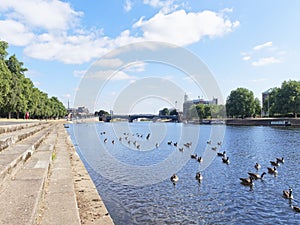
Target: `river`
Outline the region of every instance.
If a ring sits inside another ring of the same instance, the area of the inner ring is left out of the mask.
[[[163,123],[141,122],[121,123],[91,123],[71,124],[68,131],[80,157],[84,162],[112,218],[117,225],[130,224],[300,224],[300,213],[296,213],[290,206],[300,206],[300,128],[281,128],[261,126],[192,125],[177,123]],[[248,171],[260,174],[267,172],[263,179],[254,181],[254,186],[241,185],[239,178],[248,178]],[[268,173],[267,167],[272,167],[269,161],[275,161],[283,156],[285,162],[277,167],[277,176]],[[283,197],[282,192],[292,187],[294,199],[291,201]],[[225,151],[230,160],[230,164],[223,163],[221,158],[216,153]],[[179,178],[178,182],[174,185],[169,179],[175,172]],[[200,183],[195,178],[196,172],[201,172],[203,179]],[[202,162],[192,159],[190,155],[195,154],[202,157]],[[261,165],[261,169],[257,170],[253,167],[257,161]]]

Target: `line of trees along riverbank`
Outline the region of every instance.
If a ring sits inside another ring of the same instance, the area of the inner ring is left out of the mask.
[[[265,112],[263,116],[280,117],[293,117],[297,118],[300,113],[300,81],[291,80],[285,81],[281,84],[281,87],[275,87],[270,89],[265,95],[264,101],[261,110],[260,101],[256,98],[254,98],[253,92],[245,88],[238,88],[232,91],[228,97],[226,103],[226,107],[227,117],[240,118],[260,116],[261,112]]]
[[[57,97],[53,97],[49,98],[47,94],[41,91],[35,87],[32,81],[28,78],[26,78],[24,74],[27,70],[24,66],[23,62],[20,62],[15,55],[10,56],[7,60],[8,53],[7,51],[8,45],[5,41],[0,41],[0,117],[15,118],[24,118],[26,112],[29,112],[30,118],[41,119],[56,118],[60,118],[66,115],[67,111],[63,104],[59,101]]]

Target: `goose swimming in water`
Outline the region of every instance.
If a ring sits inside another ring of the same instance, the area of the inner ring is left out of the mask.
[[[223,163],[228,164],[230,163],[229,158],[228,156],[227,158],[223,157],[222,159]]]
[[[283,190],[283,197],[289,199],[293,199],[292,190],[292,188],[289,188],[289,190]]]
[[[197,180],[200,182],[203,178],[202,174],[199,172],[197,172],[195,178]]]
[[[263,172],[261,175],[254,173],[248,172],[250,173],[248,173],[250,177],[251,177],[255,180],[259,179],[263,179],[263,178],[266,173],[267,172]]]
[[[278,172],[276,168],[277,167],[270,168],[269,166],[268,168],[268,173],[276,175]]]
[[[170,180],[173,182],[174,185],[178,182],[179,178],[175,173],[171,176]]]
[[[297,212],[300,212],[300,207],[294,206],[292,206],[293,210]]]
[[[254,167],[258,170],[262,167],[261,166],[259,163],[256,163]]]
[[[223,153],[219,152],[216,154],[219,156],[225,157],[226,155],[226,151],[223,151]]]
[[[251,177],[247,178],[240,178],[241,182],[241,184],[249,186],[252,186],[253,184],[253,178]]]
[[[283,157],[281,158],[276,158],[277,163],[284,163],[284,158]]]
[[[197,154],[195,154],[197,153],[193,154],[192,153],[191,158],[196,159],[197,159]]]
[[[279,165],[278,161],[274,162],[276,161],[270,161],[271,165],[275,166],[279,166],[280,164]]]
[[[201,156],[200,155],[197,159],[197,160],[200,164],[203,160]]]

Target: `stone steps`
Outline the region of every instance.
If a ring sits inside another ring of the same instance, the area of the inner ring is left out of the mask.
[[[41,225],[62,224],[74,225],[83,224],[113,224],[113,223],[98,193],[82,163],[78,164],[80,160],[76,153],[74,148],[62,122],[53,122],[26,126],[22,123],[22,128],[18,128],[6,129],[7,132],[0,133],[0,140],[11,140],[6,142],[7,146],[0,151],[0,224],[20,224],[24,225],[29,224]],[[90,208],[78,208],[78,186],[76,186],[76,182],[81,185],[86,185],[85,192],[80,192],[80,198],[84,198],[88,203],[97,200]],[[86,173],[86,181],[75,178],[77,173],[83,174]],[[84,219],[80,218],[80,210],[85,211]],[[76,164],[74,169],[74,158],[76,158]]]
[[[44,125],[36,124],[31,124],[31,126],[27,126],[23,125],[16,126],[16,125],[9,129],[9,127],[6,128],[8,129],[2,129],[2,131],[4,130],[5,132],[0,133],[0,152],[13,144],[29,137],[43,129],[50,125],[51,124],[42,124]]]
[[[14,160],[7,166],[4,168],[10,168],[10,179],[4,179],[0,194],[0,224],[33,224],[39,207],[39,204],[43,191],[44,184],[47,176],[53,149],[57,136],[55,126],[50,127],[52,128],[45,129],[26,139],[20,143],[15,144],[1,154],[1,158],[5,158],[12,155]]]

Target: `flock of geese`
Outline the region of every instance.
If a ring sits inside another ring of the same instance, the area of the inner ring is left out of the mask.
[[[251,172],[248,173],[249,177],[247,178],[240,178],[241,184],[252,187],[254,185],[253,181],[256,180],[263,179],[264,175],[266,175],[266,172],[264,172],[260,175],[256,173],[249,173]],[[281,165],[279,164],[284,164],[284,158],[282,157],[280,158],[276,158],[276,160],[274,161],[270,161],[270,163],[272,167],[267,167],[268,173],[271,174],[275,176],[277,176],[278,172],[277,167]],[[283,197],[290,200],[290,202],[293,198],[292,189],[291,187],[287,190],[283,190]],[[295,212],[300,212],[300,207],[296,206],[291,206]],[[254,166],[256,170],[259,170],[261,167],[262,166],[258,163],[257,162]]]
[[[149,133],[145,135],[140,133],[128,133],[124,132],[122,137],[117,138],[121,142],[129,144],[127,145],[132,145],[136,147],[136,149],[140,149],[141,145],[137,142],[137,138],[141,138],[143,140],[150,140],[151,134]],[[267,173],[263,172],[260,174],[256,173],[248,172],[248,178],[239,178],[242,185],[248,186],[252,187],[254,184],[254,180],[262,180]],[[267,167],[268,173],[277,176],[278,172],[277,167],[285,162],[283,156],[282,158],[278,158],[274,161],[270,161],[271,167]],[[185,148],[189,148],[192,146],[192,142],[188,142],[183,144],[183,146],[178,146],[178,142],[168,141],[166,145],[177,147],[180,152],[183,152]],[[217,152],[217,156],[222,157],[222,163],[229,165],[230,163],[229,158],[226,153],[226,151],[221,152]],[[292,200],[293,199],[292,188],[289,188],[289,190],[283,190],[283,197],[287,199]],[[179,180],[178,175],[175,173],[170,177],[170,181],[173,183],[174,187]],[[197,153],[193,153],[195,154],[191,154],[191,159],[194,159],[200,163],[203,161],[202,157],[197,155]],[[203,176],[200,172],[196,172],[195,178],[199,183],[203,180]],[[223,143],[218,141],[217,146],[211,147],[211,150],[216,151]],[[261,165],[257,162],[254,166],[257,171],[261,169]],[[293,210],[300,213],[300,207],[296,206],[292,206]],[[104,138],[103,142],[106,143],[109,141],[108,138]],[[208,145],[212,145],[210,140],[206,142]],[[155,143],[155,148],[159,147],[159,143]],[[100,133],[100,135],[105,135],[106,133],[105,131]],[[115,144],[115,140],[111,140],[111,144]]]

